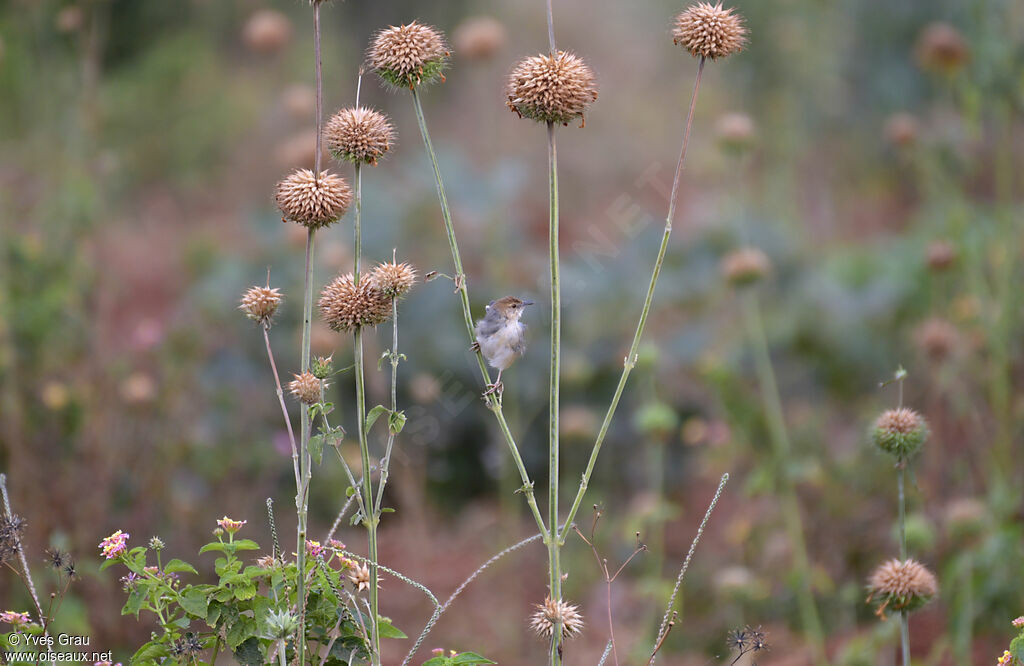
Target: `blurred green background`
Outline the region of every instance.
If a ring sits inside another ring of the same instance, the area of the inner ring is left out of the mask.
[[[758,664],[807,664],[778,497],[780,474],[795,480],[807,533],[815,589],[836,664],[895,664],[896,621],[879,622],[864,601],[866,575],[895,552],[895,474],[867,441],[876,414],[898,401],[895,387],[879,388],[900,363],[909,370],[904,401],[928,417],[933,435],[915,464],[910,496],[910,551],[939,575],[940,597],[912,619],[913,654],[923,664],[989,664],[1000,654],[1024,605],[1022,502],[1024,171],[1024,4],[1010,0],[914,0],[902,3],[738,0],[751,34],[747,51],[706,67],[672,242],[642,353],[584,503],[603,506],[597,544],[613,564],[631,553],[637,530],[651,550],[632,562],[612,589],[621,657],[647,651],[676,573],[721,472],[733,476],[687,578],[682,616],[659,657],[664,664],[728,663],[726,632],[744,624],[765,626],[773,648]],[[14,510],[29,521],[25,547],[48,594],[43,548],[61,546],[77,556],[82,579],[73,585],[57,622],[126,659],[154,628],[118,613],[124,598],[113,570],[99,574],[97,542],[118,528],[140,543],[155,534],[189,560],[223,514],[249,521],[250,536],[269,545],[263,502],[274,497],[282,532],[293,530],[287,446],[259,333],[235,308],[242,290],[270,278],[287,296],[271,336],[282,374],[297,369],[304,231],[282,224],[271,200],[274,184],[295,166],[311,166],[315,154],[311,14],[305,2],[277,0],[10,0],[0,7],[0,466],[7,473]],[[636,3],[555,0],[558,44],[587,58],[601,91],[582,128],[559,129],[563,245],[563,484],[568,502],[618,377],[657,248],[696,62],[671,41],[671,19],[684,5],[664,0]],[[358,69],[373,31],[418,17],[453,35],[453,61],[445,83],[424,91],[424,104],[447,183],[475,310],[506,293],[532,298],[532,350],[505,377],[507,411],[534,479],[546,483],[546,163],[544,131],[504,108],[503,77],[518,58],[547,49],[543,2],[347,0],[324,7],[325,114],[353,102]],[[450,281],[418,285],[402,309],[400,401],[411,421],[399,439],[381,548],[382,562],[427,584],[443,597],[491,554],[531,533],[513,467],[484,405]],[[398,256],[425,272],[451,270],[431,175],[407,94],[386,91],[368,75],[361,98],[392,116],[400,141],[384,163],[364,174],[364,250],[372,261]],[[545,595],[545,554],[539,545],[509,558],[479,580],[440,622],[425,646],[473,649],[505,664],[539,663],[546,645],[526,637],[526,615]],[[753,245],[768,253],[774,269],[756,290],[795,451],[789,460],[775,460],[738,296],[721,277],[720,262],[734,248]],[[584,640],[568,644],[567,663],[596,663],[606,640],[604,585],[589,548],[569,541],[566,591],[589,618]],[[344,499],[343,472],[328,457],[313,477],[313,533],[326,532]],[[419,593],[386,579],[381,609],[414,636],[431,609]],[[345,219],[319,236],[317,285],[350,266],[350,223]],[[352,345],[324,327],[314,331],[314,350],[347,365]],[[17,577],[0,574],[0,609],[28,607]],[[342,374],[331,395],[350,424],[351,375]],[[462,23],[483,14],[501,22],[488,41]],[[370,372],[371,400],[385,401],[388,376]],[[390,344],[385,326],[370,338],[370,358]],[[341,539],[361,549],[362,532],[348,527]]]

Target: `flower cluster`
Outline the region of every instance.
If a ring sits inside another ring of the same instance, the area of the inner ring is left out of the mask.
[[[217,525],[229,534],[233,534],[240,530],[248,522],[245,520],[239,521],[231,519],[225,515],[222,519],[217,520]]]
[[[298,169],[278,184],[275,193],[275,201],[283,216],[284,221],[292,221],[312,229],[328,226],[344,215],[352,201],[352,192],[346,180],[339,176],[323,171],[318,178],[309,169]]]
[[[364,326],[375,326],[385,322],[390,317],[392,300],[407,293],[415,282],[416,276],[415,270],[407,263],[384,263],[379,265],[365,278],[356,283],[352,273],[339,276],[323,288],[318,304],[322,317],[333,330],[345,332]]]
[[[872,438],[875,445],[882,451],[894,456],[901,461],[907,460],[916,454],[928,436],[928,428],[925,419],[915,411],[908,408],[901,407],[883,412],[876,421],[872,433]]]
[[[337,159],[359,164],[375,165],[390,149],[395,140],[395,131],[387,116],[375,110],[363,107],[343,108],[327,121],[324,133],[328,148]]]
[[[0,623],[4,623],[13,625],[19,627],[29,623],[30,617],[27,612],[7,611],[0,612]]]
[[[742,49],[746,41],[746,30],[739,16],[731,9],[724,9],[720,3],[713,5],[709,3],[701,2],[688,8],[677,17],[673,33],[673,43],[682,46],[695,57],[715,59],[725,57]]]
[[[321,387],[322,381],[316,377],[313,373],[307,371],[300,374],[295,374],[293,380],[288,384],[288,388],[292,395],[302,403],[306,405],[313,405],[319,403],[321,399]]]
[[[130,535],[119,530],[102,540],[99,546],[101,552],[105,559],[113,559],[123,554],[127,551],[127,541]]]
[[[253,286],[243,294],[239,307],[249,318],[261,325],[265,326],[269,325],[282,300],[282,296],[279,289],[259,286]]]

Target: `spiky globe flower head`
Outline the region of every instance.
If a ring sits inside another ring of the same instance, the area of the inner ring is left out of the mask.
[[[930,318],[921,324],[914,332],[914,339],[921,350],[932,361],[941,362],[952,356],[960,346],[961,342],[960,334],[956,326],[947,320],[939,318]]]
[[[928,436],[928,428],[925,419],[915,411],[908,408],[901,407],[883,412],[876,421],[872,430],[872,439],[875,445],[882,451],[894,456],[901,461],[911,458],[920,448]]]
[[[715,128],[719,144],[724,151],[735,154],[741,154],[751,147],[756,134],[756,129],[753,121],[747,114],[736,112],[722,114],[716,123]]]
[[[876,568],[869,578],[868,583],[869,596],[867,602],[876,605],[876,614],[883,618],[886,610],[897,611],[913,611],[924,605],[938,593],[938,584],[935,576],[927,567],[913,559],[902,561],[898,559],[891,559]]]
[[[321,380],[317,379],[311,372],[306,371],[300,374],[295,374],[293,380],[288,384],[288,388],[292,395],[302,403],[308,405],[313,405],[320,402],[321,394]]]
[[[536,611],[530,616],[530,628],[541,637],[551,639],[555,624],[560,622],[562,638],[566,639],[575,637],[581,632],[584,625],[583,616],[578,612],[578,607],[563,601],[558,602],[546,596],[544,603],[536,605]]]
[[[509,75],[507,83],[507,107],[521,117],[525,117],[540,122],[567,124],[577,118],[582,119],[586,108],[597,99],[598,93],[593,72],[581,58],[571,53],[560,51],[556,55],[544,54],[525,58],[518,63]]]
[[[325,127],[324,133],[328,148],[336,159],[347,161],[357,164],[375,165],[390,149],[395,140],[395,131],[387,116],[373,109],[362,107],[343,108],[331,117]]]
[[[363,278],[356,285],[352,274],[348,273],[337,277],[324,288],[318,303],[322,318],[335,331],[346,332],[362,326],[376,326],[387,320],[391,310],[390,300],[375,287],[371,279]]]
[[[415,283],[416,279],[416,271],[409,263],[384,262],[376,266],[370,274],[368,279],[373,287],[381,293],[385,298],[399,298],[408,292]]]
[[[292,221],[312,229],[324,227],[335,222],[344,215],[352,200],[352,191],[344,178],[325,171],[321,172],[319,180],[315,178],[314,173],[310,170],[302,168],[294,171],[277,185],[275,193],[276,203],[285,221]]]
[[[488,16],[480,16],[466,19],[454,30],[453,39],[456,51],[461,57],[473,60],[483,60],[491,58],[498,51],[502,48],[507,40],[507,34],[504,26],[495,18]]]
[[[282,300],[282,296],[279,289],[259,286],[253,286],[244,293],[239,306],[246,316],[261,325],[269,326],[273,316],[276,312]]]
[[[357,592],[361,592],[371,586],[371,576],[369,567],[366,564],[354,563],[348,576],[351,583],[357,587]]]
[[[423,83],[430,83],[439,78],[443,79],[443,71],[446,67],[449,51],[442,33],[431,26],[414,21],[408,24],[397,26],[392,26],[377,33],[369,50],[368,57],[371,66],[384,81],[398,88],[412,88]]]
[[[912,114],[905,112],[900,112],[892,114],[886,121],[884,132],[886,138],[890,143],[899,148],[903,148],[911,145],[916,142],[918,133],[918,123],[916,119]]]
[[[933,271],[940,272],[949,268],[956,262],[957,256],[957,251],[955,246],[947,240],[937,240],[930,243],[927,248],[926,253],[928,268]]]
[[[747,286],[758,282],[766,276],[771,270],[771,262],[765,253],[757,248],[748,247],[735,250],[725,255],[721,261],[721,271],[723,276],[729,284],[735,287]]]
[[[732,9],[725,9],[720,2],[714,5],[703,1],[691,6],[676,17],[673,33],[673,43],[683,46],[695,57],[715,59],[725,57],[741,50],[745,44],[747,31],[743,24],[740,16]]]
[[[925,27],[918,38],[915,49],[915,53],[919,64],[923,69],[944,74],[952,74],[959,70],[967,61],[970,55],[968,46],[962,35],[955,27],[943,22],[933,22]]]

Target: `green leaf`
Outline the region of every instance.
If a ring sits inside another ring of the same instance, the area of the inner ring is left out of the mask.
[[[100,571],[103,571],[110,567],[121,563],[120,559],[115,558],[113,559],[107,559],[102,563],[100,567]]]
[[[351,497],[356,493],[356,489],[352,486],[348,486],[345,492],[346,498],[350,498]]]
[[[202,554],[213,551],[227,553],[229,550],[228,544],[224,543],[217,541],[219,542],[212,542],[205,545],[199,550],[199,553]]]
[[[121,611],[121,615],[134,615],[137,617],[149,591],[148,587],[137,583],[130,593],[128,598]]]
[[[164,568],[164,573],[175,573],[188,572],[198,576],[198,571],[190,564],[179,559],[171,559]]]
[[[158,662],[160,659],[169,655],[169,651],[166,645],[153,641],[145,644],[137,650],[131,658],[130,662],[133,666],[138,664]]]
[[[259,640],[253,636],[243,641],[238,647],[234,649],[234,655],[239,664],[243,666],[262,666],[264,659]]]
[[[385,638],[405,639],[408,638],[406,634],[392,625],[390,619],[382,617],[379,617],[378,624],[378,632],[380,637]]]
[[[255,621],[248,616],[240,615],[235,622],[233,622],[226,633],[225,639],[229,647],[233,650],[237,649],[240,645],[248,639],[255,636],[257,629]]]
[[[261,548],[255,541],[248,539],[241,539],[239,540],[235,540],[232,545],[239,551],[258,550]]]
[[[209,598],[206,590],[194,587],[190,587],[182,591],[179,595],[178,603],[185,612],[195,617],[205,619],[207,618],[209,606]]]
[[[1024,633],[1012,640],[1009,646],[1009,650],[1015,659],[1019,662],[1024,663]]]
[[[392,434],[396,434],[400,433],[406,424],[407,418],[403,411],[396,411],[389,414],[389,429]]]
[[[385,413],[389,412],[388,408],[382,405],[377,405],[370,410],[370,411],[367,415],[365,421],[365,431],[368,433],[378,418]]]
[[[450,663],[454,665],[473,666],[487,664],[495,664],[497,663],[473,652],[465,652],[458,655],[451,659]]]
[[[423,666],[448,666],[451,662],[449,658],[443,657],[437,656],[439,657],[434,657],[427,661],[423,663]]]
[[[312,459],[318,467],[321,464],[325,442],[325,436],[322,434],[318,434],[310,438],[308,445],[310,454]]]
[[[257,585],[251,581],[246,583],[242,584],[235,587],[234,594],[235,598],[241,601],[252,599],[256,595],[257,589]]]

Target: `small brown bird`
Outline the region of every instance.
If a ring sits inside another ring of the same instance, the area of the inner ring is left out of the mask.
[[[533,305],[533,301],[523,300],[509,295],[491,302],[486,308],[486,315],[477,322],[475,329],[476,340],[472,350],[481,352],[490,366],[499,371],[496,382],[490,385],[484,395],[499,393],[503,390],[501,381],[502,371],[510,367],[516,359],[524,354],[526,349],[525,338],[526,326],[520,320],[526,306]]]

